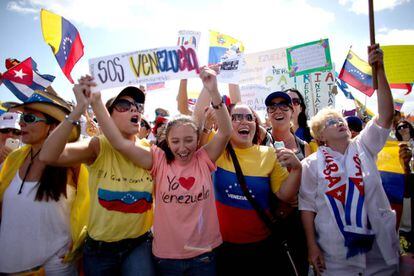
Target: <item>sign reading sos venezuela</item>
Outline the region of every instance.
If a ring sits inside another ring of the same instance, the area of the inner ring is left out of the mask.
[[[188,47],[180,46],[174,47],[159,48],[119,54],[91,59],[89,61],[89,67],[91,76],[93,76],[97,86],[93,88],[93,91],[99,91],[103,89],[132,85],[147,83],[160,82],[175,79],[185,79],[198,77],[199,71],[199,65],[195,49],[191,46]]]

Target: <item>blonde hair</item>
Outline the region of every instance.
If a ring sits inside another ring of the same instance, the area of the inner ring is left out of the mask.
[[[320,141],[321,132],[324,130],[327,119],[332,117],[337,118],[343,118],[342,114],[336,110],[330,107],[326,107],[319,111],[310,121],[310,130],[311,134],[318,143],[319,145],[323,144],[321,140]]]

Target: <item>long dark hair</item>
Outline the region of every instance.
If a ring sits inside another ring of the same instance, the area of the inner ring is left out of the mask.
[[[299,127],[304,129],[304,137],[306,142],[310,142],[312,139],[311,132],[310,134],[310,129],[307,123],[306,107],[304,98],[300,92],[296,89],[292,88],[285,90],[285,92],[292,92],[296,94],[299,97],[300,101],[301,111],[298,115],[298,123]]]
[[[191,118],[191,117],[183,115],[179,115],[168,122],[163,132],[165,139],[164,139],[157,145],[165,152],[167,163],[168,164],[170,164],[175,158],[168,144],[168,139],[169,133],[172,128],[172,127],[182,125],[190,125],[194,130],[197,134],[197,140],[199,140],[199,130],[197,124]]]
[[[410,138],[414,138],[414,128],[411,123],[404,119],[400,119],[396,125],[395,135],[398,141],[402,141],[403,139],[397,128],[398,128],[399,125],[404,124],[408,125],[410,136]]]
[[[48,201],[50,200],[59,201],[61,195],[67,198],[66,188],[67,180],[68,173],[71,168],[51,166],[47,164],[43,171],[39,181],[39,186],[34,200],[41,201]],[[43,113],[44,114],[49,125],[57,125],[61,122],[48,115]]]

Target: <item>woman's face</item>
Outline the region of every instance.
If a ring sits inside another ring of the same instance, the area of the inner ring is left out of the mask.
[[[253,145],[253,140],[256,130],[256,125],[255,118],[252,112],[249,107],[242,105],[236,105],[232,110],[230,114],[232,121],[233,132],[231,138],[231,142],[236,146],[240,148],[245,148],[249,147]]]
[[[272,100],[272,106],[267,107],[267,111],[270,121],[272,125],[272,128],[278,129],[285,128],[290,128],[290,124],[293,112],[291,106],[287,103],[285,99],[281,98],[276,98]]]
[[[128,109],[124,109],[125,105],[121,105],[118,107],[115,101],[114,106],[111,116],[115,123],[118,127],[122,134],[129,136],[130,135],[134,135],[138,134],[139,130],[140,122],[142,113],[138,109],[134,104],[134,100],[128,96],[124,96],[119,99],[128,101],[131,103]]]
[[[346,121],[343,117],[331,116],[325,120],[324,126],[321,132],[321,141],[322,141],[326,142],[329,146],[330,141],[334,141],[345,140],[350,139],[351,135],[351,133],[349,129]]]
[[[409,141],[410,139],[410,130],[408,124],[406,122],[402,122],[397,125],[397,130],[401,136],[402,137],[402,141]]]
[[[46,120],[46,116],[41,112],[30,109],[25,109],[21,117],[20,123],[21,131],[21,138],[23,143],[32,145],[36,144],[40,144],[44,142],[48,135],[51,125],[47,124]]]
[[[292,101],[293,111],[293,115],[292,113],[293,118],[297,119],[299,114],[302,112],[301,101],[301,100],[297,94],[296,92],[288,91],[287,94],[291,97]]]
[[[198,138],[197,131],[191,125],[187,124],[182,124],[178,125],[172,126],[168,133],[167,139],[168,145],[170,149],[174,156],[174,160],[175,160],[182,165],[185,165],[189,163],[197,149],[198,143]]]

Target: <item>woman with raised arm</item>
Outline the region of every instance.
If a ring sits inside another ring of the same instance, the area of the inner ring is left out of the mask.
[[[321,144],[317,152],[311,155],[302,161],[303,168],[299,199],[299,208],[301,212],[307,240],[309,259],[317,273],[324,275],[397,275],[399,258],[399,244],[395,228],[396,218],[384,191],[375,161],[378,153],[383,147],[389,134],[393,116],[393,100],[384,69],[382,52],[378,45],[368,46],[369,58],[369,63],[377,68],[378,86],[377,94],[379,114],[352,140],[346,121],[340,113],[331,109],[322,109],[311,121],[311,130],[314,138]]]
[[[20,124],[24,146],[12,152],[6,159],[0,174],[0,203],[2,207],[0,231],[0,274],[7,274],[22,273],[32,270],[42,270],[48,275],[76,275],[76,268],[74,264],[63,262],[64,257],[70,250],[71,244],[75,243],[79,233],[71,223],[74,219],[79,221],[80,217],[76,217],[73,204],[81,193],[79,189],[86,187],[86,169],[78,166],[70,166],[64,168],[47,165],[39,159],[39,153],[52,130],[71,112],[71,108],[63,99],[42,91],[35,91],[32,96],[28,98],[26,102],[15,107],[14,110],[21,111]],[[73,141],[79,138],[80,127],[71,127],[65,140]]]
[[[89,180],[90,208],[86,242],[83,248],[83,257],[84,271],[86,275],[154,275],[152,261],[150,229],[153,221],[152,197],[153,189],[153,183],[152,178],[148,171],[136,165],[111,146],[107,139],[102,135],[96,136],[90,139],[74,143],[65,143],[72,129],[89,105],[90,101],[83,93],[89,92],[91,78],[83,78],[73,88],[77,100],[77,104],[73,111],[69,114],[51,134],[45,142],[40,153],[40,160],[58,166],[70,166],[83,163],[87,165],[89,170]],[[140,119],[144,108],[145,94],[137,88],[131,86],[125,88],[115,97],[108,101],[106,107],[114,122],[116,130],[126,139],[134,143],[140,144],[149,151],[149,145],[145,142],[136,138],[139,131]]]
[[[158,147],[154,145],[150,151],[123,137],[120,132],[116,130],[115,124],[108,115],[100,99],[99,94],[92,94],[92,105],[103,132],[115,148],[137,165],[150,170],[155,182],[155,201],[153,254],[155,255],[157,270],[162,275],[215,275],[216,268],[215,263],[214,249],[222,243],[217,216],[214,193],[212,185],[211,174],[215,169],[214,163],[223,151],[231,135],[231,125],[229,116],[218,91],[217,84],[216,71],[206,67],[201,69],[200,77],[211,98],[211,104],[216,113],[218,125],[218,132],[210,142],[198,149],[199,135],[198,127],[192,119],[183,116],[170,120],[167,124],[165,132],[166,141]]]

